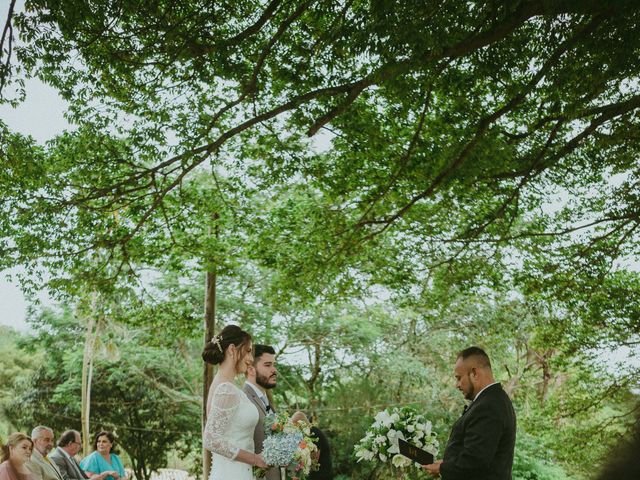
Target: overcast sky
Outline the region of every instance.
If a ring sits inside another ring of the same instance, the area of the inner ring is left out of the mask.
[[[26,86],[28,99],[15,110],[6,105],[0,105],[0,118],[14,131],[30,135],[39,143],[43,143],[69,127],[63,115],[65,105],[54,89],[36,80],[28,80]],[[25,322],[27,303],[15,280],[10,279],[11,275],[21,270],[17,268],[0,273],[0,324],[9,325],[19,330],[25,331],[29,328]],[[4,2],[0,0],[0,5]],[[41,300],[46,302],[46,298]]]

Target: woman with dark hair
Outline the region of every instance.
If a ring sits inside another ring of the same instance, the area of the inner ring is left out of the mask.
[[[211,364],[220,365],[210,388],[207,403],[207,420],[204,432],[203,444],[212,454],[212,466],[210,480],[253,480],[252,466],[268,467],[260,455],[255,453],[253,437],[255,427],[259,418],[258,410],[241,389],[233,383],[235,376],[245,373],[253,361],[251,335],[234,325],[228,325],[206,345],[202,355],[204,361]]]
[[[93,443],[94,452],[80,461],[80,465],[90,479],[95,480],[125,480],[125,474],[124,467],[119,457],[115,452],[115,436],[110,431],[101,431],[96,436]]]
[[[33,448],[33,442],[26,434],[17,432],[9,435],[6,444],[2,446],[2,462],[0,465],[0,480],[32,480],[33,478],[31,473],[28,469],[25,464],[30,459]]]

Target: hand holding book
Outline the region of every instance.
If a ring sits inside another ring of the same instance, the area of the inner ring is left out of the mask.
[[[399,438],[398,443],[400,453],[408,458],[421,465],[425,465],[434,463],[434,455],[408,442],[403,439]]]

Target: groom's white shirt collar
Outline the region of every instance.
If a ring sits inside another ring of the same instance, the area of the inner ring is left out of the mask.
[[[255,385],[251,382],[247,380],[246,382],[245,380],[245,384],[248,385],[255,391],[259,398],[266,400],[268,405],[268,399],[264,393]]]
[[[494,385],[500,383],[496,381],[486,386],[481,390],[480,390],[474,398],[473,401],[475,402],[482,392],[483,392],[488,388]]]

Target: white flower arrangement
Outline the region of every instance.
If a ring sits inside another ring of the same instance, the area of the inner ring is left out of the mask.
[[[358,462],[362,460],[376,462],[389,463],[398,469],[406,469],[413,466],[419,467],[421,466],[399,453],[398,438],[401,438],[430,453],[437,457],[439,445],[431,422],[426,417],[410,407],[384,409],[375,416],[375,420],[364,436],[355,447],[355,455]]]

